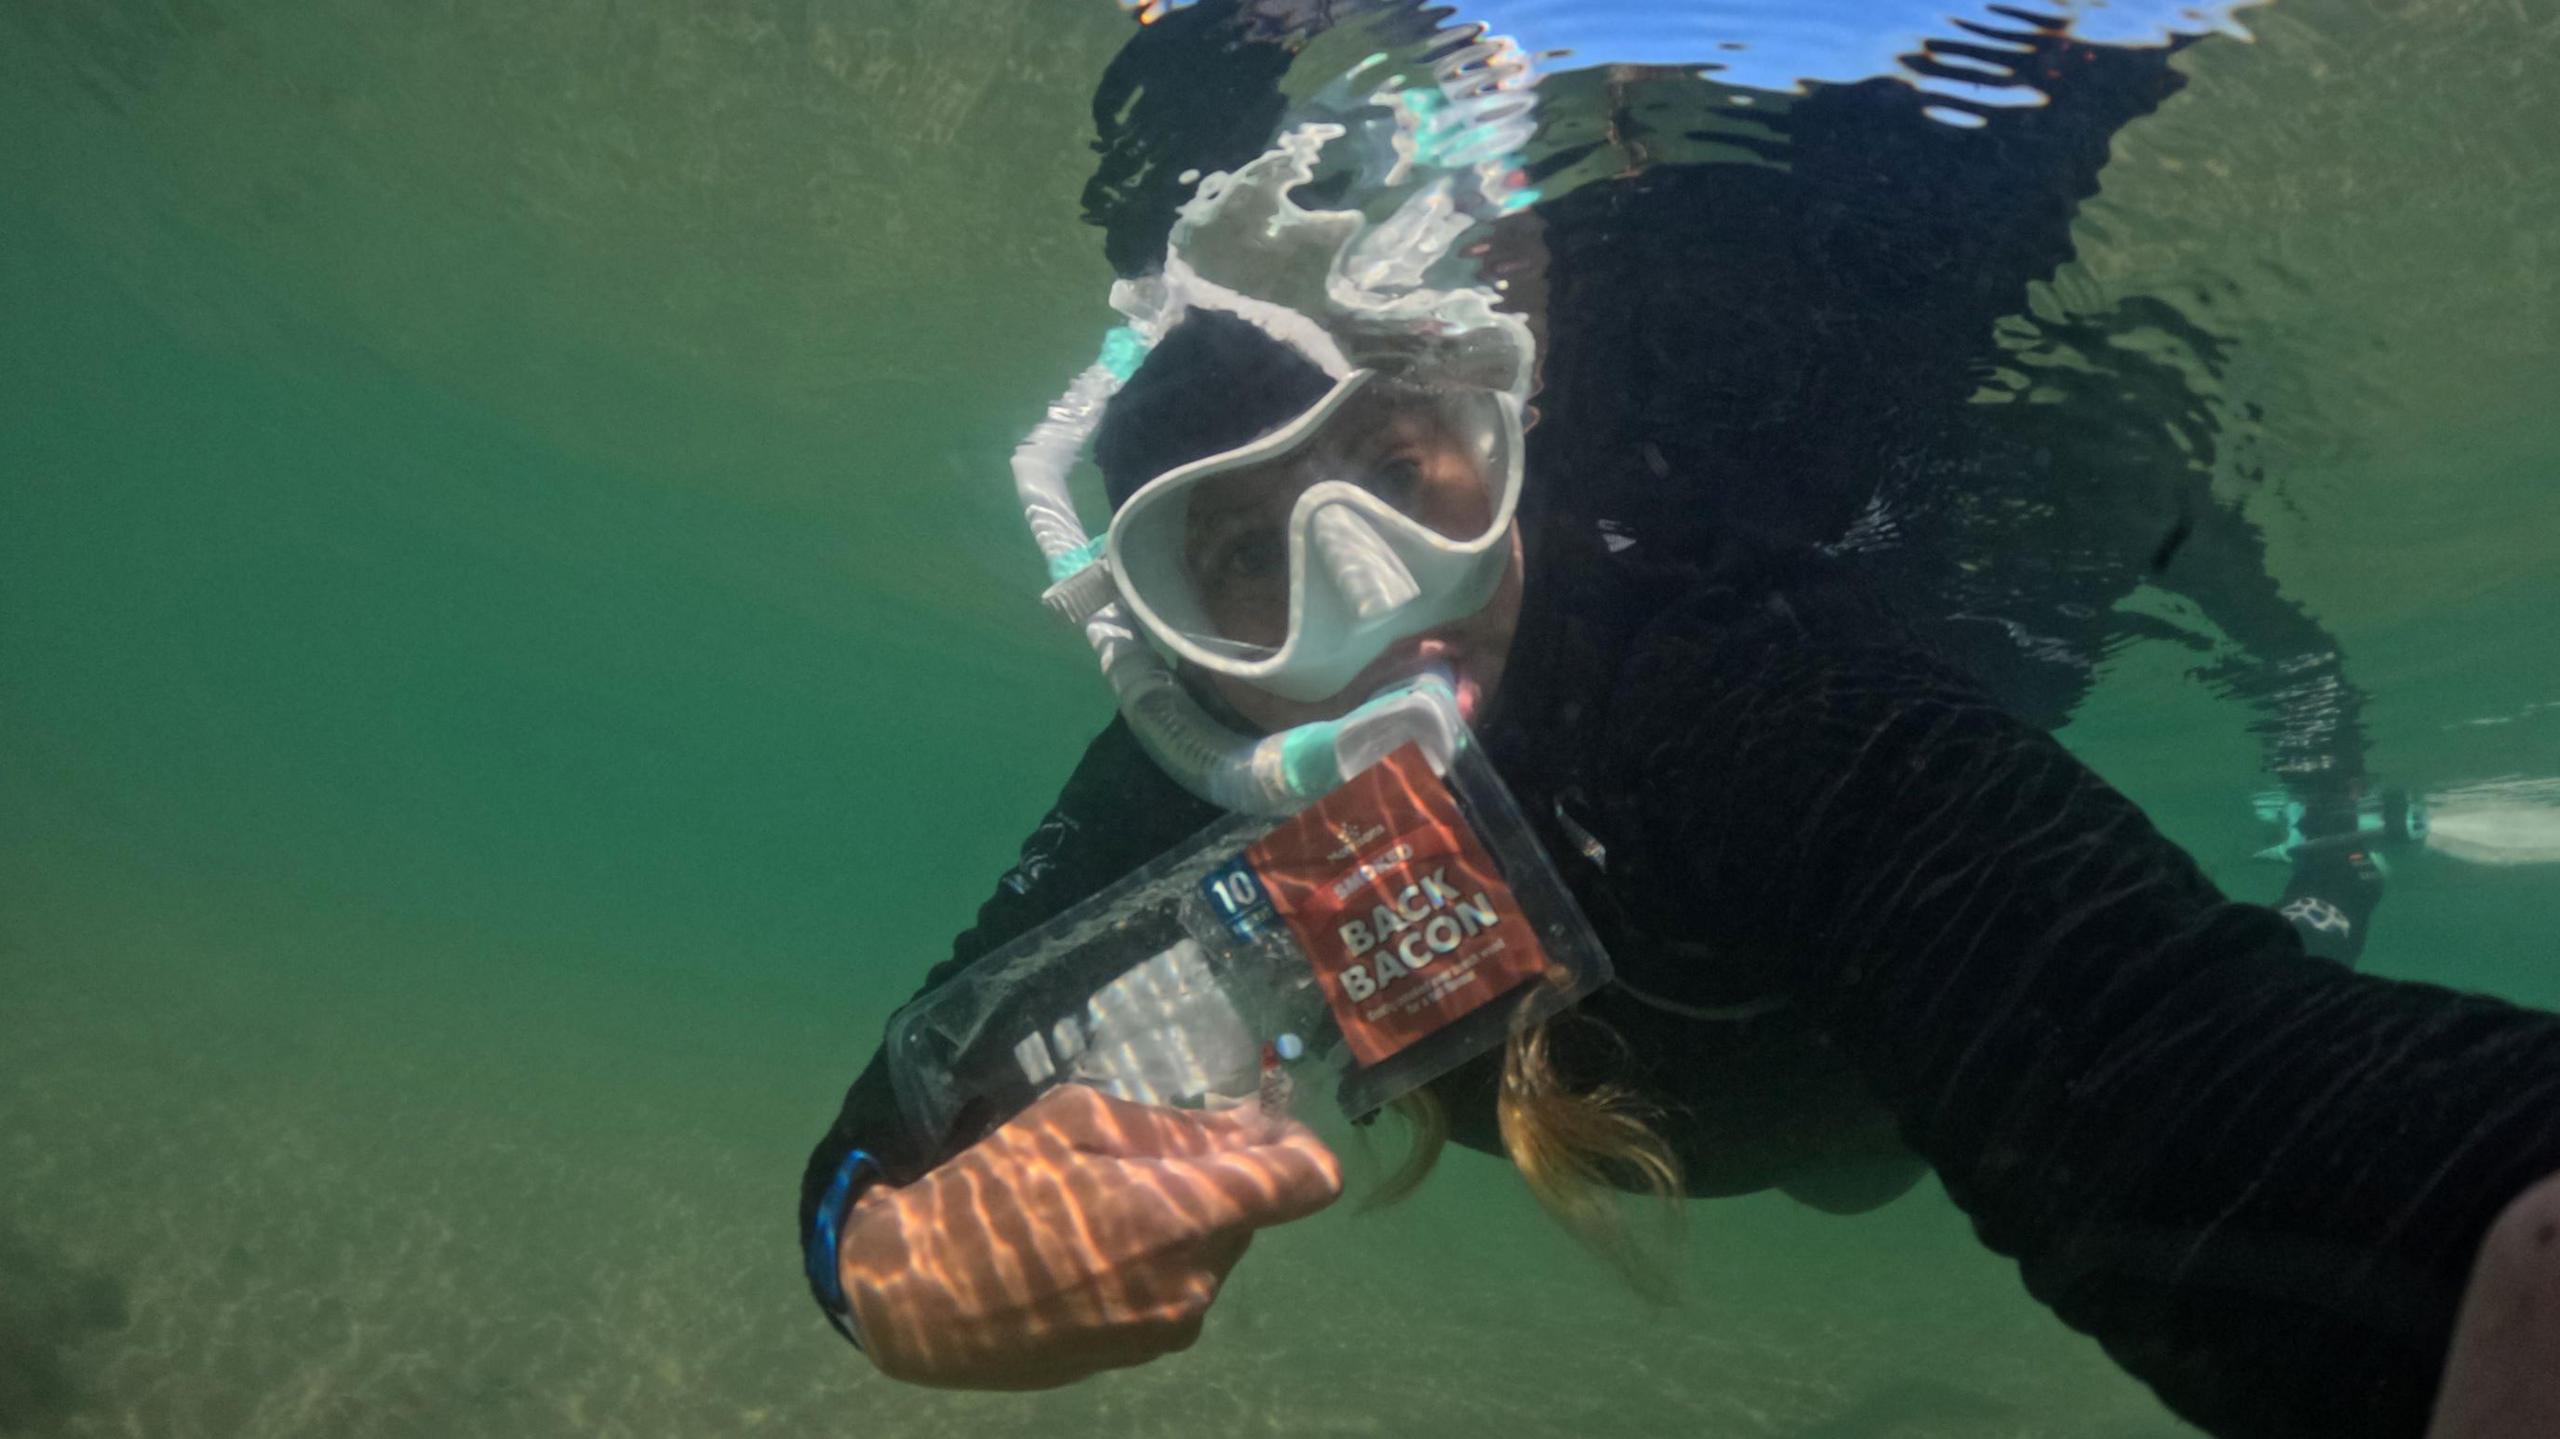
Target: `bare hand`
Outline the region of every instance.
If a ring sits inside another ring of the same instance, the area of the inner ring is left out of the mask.
[[[2560,1174],[2545,1179],[2506,1207],[2483,1241],[2465,1295],[2428,1439],[2538,1439],[2560,1433]]]
[[[1219,1114],[1143,1106],[1067,1084],[917,1183],[865,1193],[848,1216],[839,1251],[843,1287],[867,1353],[883,1372],[908,1381],[959,1388],[1024,1389],[1054,1386],[1186,1348],[1197,1338],[1207,1309],[1256,1229],[1314,1214],[1340,1195],[1339,1163],[1301,1124],[1273,1125],[1251,1108]]]

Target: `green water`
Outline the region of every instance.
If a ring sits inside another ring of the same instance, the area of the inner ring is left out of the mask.
[[[1019,0],[954,7],[435,2],[382,11],[324,0],[0,0],[0,1428],[79,1435],[1558,1434],[2163,1436],[2181,1432],[2138,1387],[2029,1301],[1934,1190],[1857,1221],[1758,1200],[1698,1207],[1681,1308],[1646,1308],[1549,1230],[1499,1164],[1461,1154],[1414,1203],[1370,1219],[1336,1212],[1261,1238],[1193,1353],[1046,1396],[941,1395],[873,1378],[808,1309],[791,1231],[799,1163],[888,1012],[989,887],[1105,709],[1084,661],[1025,608],[1038,581],[1001,484],[1004,451],[1091,345],[1107,270],[1075,215],[1092,81],[1124,32],[1110,6]],[[2250,14],[2260,43],[2209,42],[2182,62],[2199,83],[2123,141],[2061,299],[2229,282],[2256,394],[2276,396],[2252,507],[2285,585],[2339,632],[2372,705],[2376,773],[2424,787],[2560,770],[2560,419],[2560,177],[2528,116],[2560,113],[2545,0],[2373,8],[2331,0]],[[2243,801],[2259,763],[2244,713],[2186,678],[2194,656],[2159,645],[2124,652],[2069,738],[2243,893],[2273,893]],[[2553,869],[2412,865],[2383,910],[2370,966],[2560,1005]]]

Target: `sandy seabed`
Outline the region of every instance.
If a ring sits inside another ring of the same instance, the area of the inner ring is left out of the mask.
[[[1458,1154],[1417,1200],[1377,1216],[1335,1212],[1260,1238],[1192,1352],[1046,1394],[993,1396],[926,1391],[877,1379],[818,1322],[799,1284],[789,1230],[802,1139],[825,1113],[824,1086],[732,1123],[679,1063],[608,1062],[540,1033],[509,1033],[514,1012],[417,1006],[404,1026],[340,997],[303,1013],[293,985],[247,994],[90,970],[37,976],[0,1051],[0,1433],[52,1436],[435,1436],[811,1434],[1024,1436],[1678,1434],[1806,1439],[2163,1439],[2188,1431],[2032,1302],[1932,1189],[1863,1220],[1829,1219],[1763,1200],[1693,1206],[1683,1303],[1651,1308],[1545,1226],[1500,1164]]]

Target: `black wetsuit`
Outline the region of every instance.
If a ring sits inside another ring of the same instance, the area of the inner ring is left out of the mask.
[[[1664,1107],[1663,1131],[1696,1174],[1731,1173],[1734,1147],[1880,1107],[1996,1250],[2018,1259],[2030,1290],[2198,1425],[2223,1436],[2414,1436],[2422,1428],[2471,1254],[2503,1202],[2560,1165],[2560,1018],[2315,960],[2272,910],[2231,903],[2141,815],[2051,739],[1921,650],[1819,558],[1736,553],[1620,636],[1552,608],[1524,635],[1511,684],[1542,702],[1500,706],[1485,740],[1600,930],[1625,983],[1582,1006],[1624,1041],[1623,1050],[1570,1023],[1556,1032],[1568,1076],[1631,1081]],[[1096,744],[938,979],[1178,840],[1211,814],[1164,779],[1116,724]],[[848,1147],[867,1148],[895,1183],[944,1159],[908,1139],[876,1058],[811,1161],[802,1222]],[[1441,1082],[1459,1142],[1495,1150],[1489,1063]],[[1775,1000],[1783,1007],[1744,1022],[1682,1016]]]
[[[1878,390],[1785,326],[1758,353],[1801,365],[1777,391],[1748,363],[1721,370],[1696,315],[1735,311],[1706,278],[1687,306],[1637,304],[1605,279],[1629,237],[1660,233],[1643,209],[1699,216],[1689,174],[1551,208],[1553,344],[1530,472],[1576,479],[1532,487],[1529,607],[1485,742],[1611,948],[1621,983],[1581,1006],[1625,1041],[1623,1051],[1568,1023],[1557,1034],[1568,1075],[1629,1081],[1655,1098],[1699,1193],[1756,1187],[1797,1157],[1770,1136],[1886,1126],[1935,1169],[1990,1246],[2019,1260],[2031,1290],[2194,1421],[2221,1435],[2415,1435],[2423,1425],[2469,1259],[2494,1212],[2535,1177],[2560,1169],[2560,1018],[2314,961],[2272,910],[2228,903],[2183,854],[2021,712],[2052,723],[2034,688],[1965,647],[1965,612],[1896,570],[1891,535],[1963,534],[1997,483],[1969,473],[1965,407],[1926,335],[2002,314],[2022,285],[2067,252],[2067,207],[2001,217],[2023,250],[1952,247],[1948,264],[2000,270],[1935,297],[1900,293],[1894,266],[1814,265],[1852,303],[1832,324],[1900,303],[1899,318],[1842,350],[1892,379]],[[1102,734],[934,982],[1182,840],[1213,816],[1154,769],[1117,723]],[[849,1148],[868,1149],[890,1182],[909,1181],[948,1155],[908,1138],[876,1058],[810,1162],[802,1229]],[[2179,530],[2174,505],[2128,566],[2020,556],[2091,655],[2110,631],[2095,617]],[[1842,191],[1782,186],[1765,195],[1769,235],[1849,235],[1880,181],[1843,160]],[[1459,1142],[1494,1150],[1490,1071],[1482,1062],[1440,1084]],[[1796,105],[1799,132],[1823,104],[1907,106],[1873,87],[1850,87]],[[2092,174],[2111,126],[2046,132]]]

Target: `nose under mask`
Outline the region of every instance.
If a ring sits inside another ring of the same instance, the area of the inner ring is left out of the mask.
[[[1411,603],[1420,596],[1420,584],[1381,534],[1352,507],[1337,504],[1325,506],[1313,516],[1309,533],[1318,564],[1361,621],[1374,621]]]

